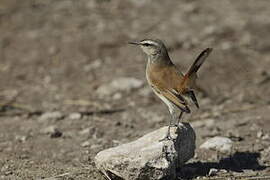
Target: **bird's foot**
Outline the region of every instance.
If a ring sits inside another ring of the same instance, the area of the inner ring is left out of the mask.
[[[159,140],[159,142],[166,141],[174,140],[173,139],[168,133],[163,139]]]
[[[180,123],[177,123],[173,125],[174,127],[178,128]]]

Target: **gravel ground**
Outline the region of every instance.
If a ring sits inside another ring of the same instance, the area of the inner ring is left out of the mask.
[[[251,0],[225,1],[206,0],[196,1],[129,0],[125,1],[112,0],[1,0],[0,7],[0,179],[104,179],[95,168],[93,161],[95,154],[104,149],[134,140],[168,123],[169,115],[167,109],[151,91],[147,84],[145,76],[145,57],[139,50],[128,45],[127,41],[148,38],[158,38],[163,40],[169,48],[171,57],[182,71],[186,70],[200,51],[207,47],[213,47],[214,51],[200,70],[197,95],[201,107],[198,111],[193,107],[193,114],[184,117],[185,121],[191,121],[197,134],[197,147],[196,155],[183,169],[179,169],[178,179],[215,178],[249,179],[270,176],[270,90],[270,42],[268,37],[270,30],[270,2],[266,0],[256,1]],[[203,150],[198,147],[208,139],[216,136],[227,137],[234,141],[233,150],[228,153],[218,153],[212,150]]]

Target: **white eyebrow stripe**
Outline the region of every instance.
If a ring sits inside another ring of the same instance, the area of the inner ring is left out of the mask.
[[[146,40],[141,43],[143,43],[154,44],[152,45],[158,46],[158,43],[155,42],[150,40]]]

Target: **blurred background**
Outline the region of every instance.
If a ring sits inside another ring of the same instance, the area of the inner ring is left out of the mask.
[[[235,152],[245,152],[249,151],[256,152],[258,156],[243,157],[244,161],[239,163],[247,164],[249,158],[258,163],[247,168],[242,173],[268,174],[269,169],[261,167],[270,163],[269,151],[270,105],[270,43],[269,39],[270,27],[270,2],[266,0],[257,1],[249,0],[226,0],[222,1],[208,0],[197,1],[193,0],[170,1],[156,0],[129,0],[125,1],[113,0],[0,0],[0,168],[0,178],[33,179],[48,177],[68,172],[68,178],[81,179],[91,178],[101,179],[93,164],[93,158],[100,150],[130,141],[167,124],[169,119],[167,107],[153,94],[147,84],[145,76],[146,57],[139,49],[127,44],[128,41],[150,38],[163,40],[169,49],[171,58],[181,71],[185,72],[200,52],[207,47],[215,48],[199,72],[198,90],[199,111],[194,106],[192,115],[185,116],[183,120],[194,122],[198,146],[209,137],[220,135],[235,138]],[[198,155],[193,161],[220,161],[209,155]]]

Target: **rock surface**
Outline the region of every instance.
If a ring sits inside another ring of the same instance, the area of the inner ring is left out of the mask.
[[[96,167],[109,179],[113,179],[118,178],[126,180],[153,179],[161,179],[166,177],[172,179],[174,179],[176,175],[176,168],[180,167],[191,158],[194,156],[195,144],[195,133],[191,126],[187,123],[179,124],[179,128],[171,128],[171,134],[174,139],[173,141],[158,141],[165,136],[167,130],[167,126],[150,133],[132,142],[108,149],[100,152],[96,155],[95,160]]]
[[[232,148],[233,143],[231,139],[225,137],[215,136],[217,137],[212,137],[214,138],[209,139],[200,146],[200,148],[204,149],[208,149],[215,150],[221,152],[229,152],[233,149]]]

